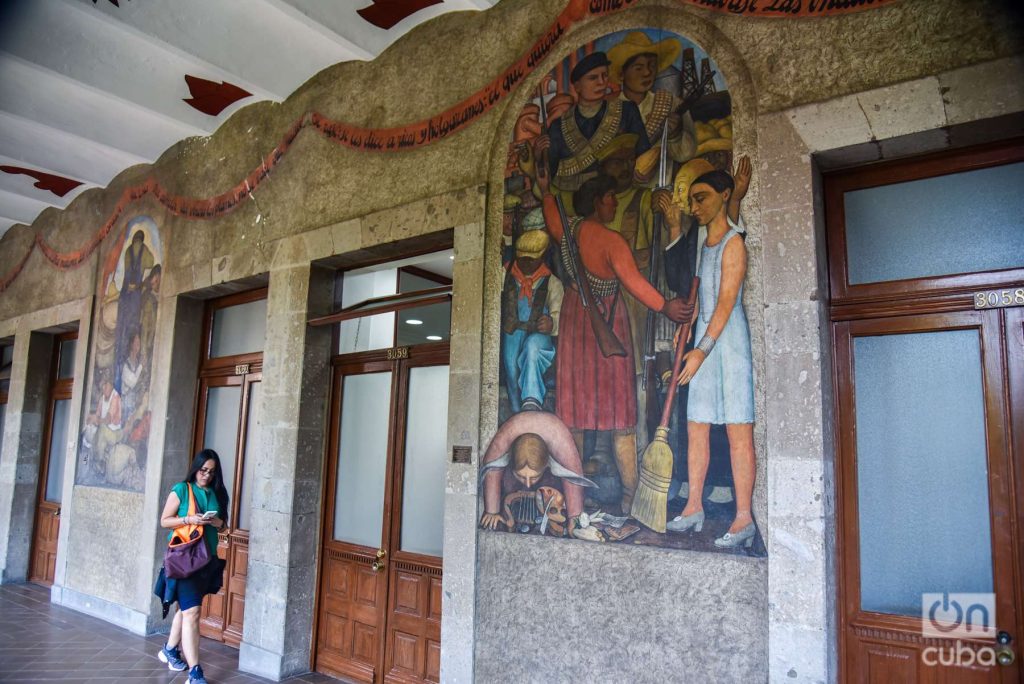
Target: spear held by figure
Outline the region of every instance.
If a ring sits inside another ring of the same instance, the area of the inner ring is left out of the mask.
[[[660,422],[653,439],[646,448],[643,455],[636,494],[632,506],[631,517],[658,533],[666,533],[667,511],[667,495],[671,479],[674,455],[668,442],[669,426],[686,344],[692,323],[692,318],[680,325],[671,379]],[[695,304],[700,278],[694,276],[687,301],[691,309]]]

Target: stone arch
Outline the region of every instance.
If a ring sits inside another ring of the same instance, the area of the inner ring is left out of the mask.
[[[707,55],[723,77],[732,99],[731,106],[734,159],[746,153],[755,160],[755,176],[743,207],[750,231],[749,238],[751,267],[745,299],[750,317],[756,377],[763,378],[764,356],[764,327],[760,304],[762,295],[760,259],[758,173],[755,155],[757,147],[756,96],[749,71],[737,48],[703,14],[676,5],[661,4],[628,10],[586,23],[565,35],[557,52],[548,56],[521,84],[519,94],[514,95],[500,116],[491,144],[491,157],[487,166],[488,198],[485,238],[484,317],[483,329],[484,343],[483,374],[495,382],[484,384],[494,389],[482,395],[481,442],[486,443],[495,428],[508,414],[499,377],[501,372],[501,291],[505,272],[502,266],[502,251],[509,252],[503,236],[503,209],[506,197],[505,178],[511,140],[523,105],[533,100],[539,84],[581,46],[614,35],[621,37],[627,32],[653,28],[688,41]],[[755,516],[765,521],[767,485],[762,457],[758,464],[758,476],[755,494]],[[762,387],[756,387],[757,420],[755,436],[759,454],[764,454],[764,395]]]

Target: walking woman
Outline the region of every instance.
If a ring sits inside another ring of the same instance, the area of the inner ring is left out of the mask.
[[[706,237],[698,247],[699,305],[695,315],[695,338],[700,341],[687,355],[678,383],[689,384],[687,417],[689,498],[682,514],[667,524],[669,530],[684,531],[692,527],[700,531],[704,521],[702,494],[710,457],[710,424],[725,424],[728,438],[736,504],[736,516],[728,531],[714,542],[719,547],[751,546],[756,530],[751,511],[752,496],[755,474],[753,376],[749,328],[742,302],[743,282],[746,274],[747,256],[744,241],[727,215],[730,197],[736,186],[727,172],[717,170],[704,173],[692,183],[689,193],[692,214],[706,230]]]
[[[162,568],[157,583],[156,592],[163,602],[165,616],[171,603],[178,602],[178,611],[174,617],[166,645],[158,654],[159,659],[167,665],[169,670],[182,671],[189,668],[189,684],[207,684],[199,660],[199,622],[201,605],[204,595],[216,593],[222,587],[224,563],[217,557],[218,531],[227,524],[229,499],[223,480],[219,455],[211,449],[204,449],[195,456],[185,480],[174,485],[163,508],[160,523],[163,528],[172,530],[183,525],[203,525],[203,535],[211,560],[207,565],[189,577],[182,579],[166,579]],[[196,502],[195,515],[188,516],[190,487]],[[206,512],[214,513],[211,517],[203,517]]]

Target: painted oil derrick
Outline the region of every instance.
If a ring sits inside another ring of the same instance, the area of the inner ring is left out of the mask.
[[[685,98],[695,91],[699,84],[693,48],[684,48],[682,58],[681,81],[681,89],[683,98]]]
[[[712,93],[716,91],[713,79],[708,78],[712,72],[709,59],[705,57],[702,59],[700,77],[702,81],[707,78],[709,80],[705,90],[708,93]]]

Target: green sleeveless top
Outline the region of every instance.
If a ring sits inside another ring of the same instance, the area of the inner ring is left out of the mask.
[[[213,489],[207,489],[193,483],[192,488],[196,503],[196,514],[201,514],[209,510],[218,510],[218,517],[223,517]],[[203,525],[204,540],[207,545],[211,559],[216,557],[218,541],[218,530],[212,525]],[[178,496],[180,502],[178,516],[183,518],[188,512],[189,497],[185,482],[177,482],[171,490]],[[174,531],[170,531],[167,536],[169,541]]]

